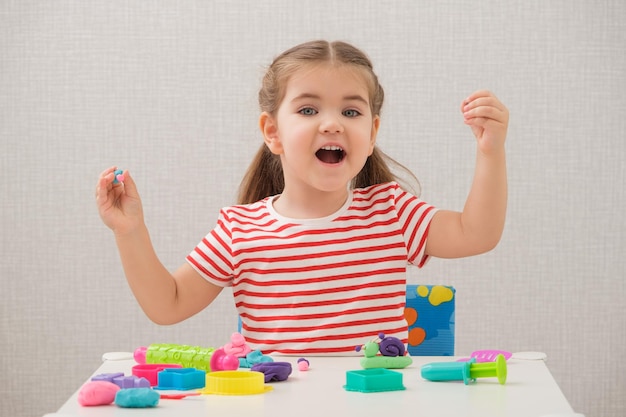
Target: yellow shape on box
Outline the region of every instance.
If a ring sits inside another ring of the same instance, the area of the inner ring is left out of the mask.
[[[453,291],[449,288],[444,286],[436,285],[431,288],[430,294],[427,286],[418,286],[416,291],[419,296],[424,297],[428,296],[428,300],[432,306],[437,306],[445,302],[449,302],[453,299],[454,295]]]

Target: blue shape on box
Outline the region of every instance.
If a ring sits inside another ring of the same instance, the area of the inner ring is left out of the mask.
[[[167,368],[157,373],[158,385],[155,389],[166,390],[188,390],[200,388],[204,388],[206,383],[206,373],[204,370],[200,370],[193,368]]]
[[[414,309],[417,314],[417,318],[412,324],[409,320],[409,343],[406,350],[413,356],[454,356],[454,350],[455,298],[455,290],[452,286],[434,285],[407,285],[406,304],[406,310]],[[412,330],[416,335],[423,334],[423,340],[418,344],[411,344],[412,340],[411,335]],[[413,316],[413,314],[407,314],[407,318]]]

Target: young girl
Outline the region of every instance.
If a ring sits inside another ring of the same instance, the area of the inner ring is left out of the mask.
[[[183,320],[206,308],[225,287],[232,287],[236,306],[242,320],[242,333],[252,348],[267,354],[354,354],[356,346],[381,332],[407,342],[407,323],[403,317],[407,263],[422,267],[430,256],[448,258],[471,256],[491,250],[500,240],[505,218],[507,190],[504,144],[508,125],[508,111],[502,103],[488,91],[476,91],[461,103],[464,122],[472,129],[477,145],[474,181],[462,212],[437,210],[400,186],[389,165],[394,163],[375,146],[384,94],[368,58],[359,49],[342,42],[311,41],[287,50],[275,59],[265,75],[259,95],[261,111],[259,125],[265,141],[245,176],[240,189],[239,204],[221,210],[216,226],[202,239],[179,269],[170,274],[156,256],[144,221],[141,201],[131,174],[124,172],[124,182],[115,182],[115,166],[103,171],[95,189],[98,209],[103,222],[113,230],[128,283],[146,315],[157,324],[172,324]]]

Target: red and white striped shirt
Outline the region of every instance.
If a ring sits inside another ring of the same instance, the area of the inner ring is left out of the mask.
[[[406,344],[408,335],[404,311],[406,292],[406,269],[409,262],[421,267],[426,262],[425,247],[429,225],[436,209],[400,188],[397,183],[391,182],[351,191],[345,204],[339,211],[325,218],[307,220],[283,218],[273,209],[271,196],[253,204],[234,206],[222,209],[216,226],[187,257],[188,262],[208,281],[219,286],[232,286],[236,307],[242,319],[242,333],[252,350],[260,349],[264,354],[312,355],[327,353],[338,355],[355,354],[355,348],[376,337],[379,332],[399,338]]]

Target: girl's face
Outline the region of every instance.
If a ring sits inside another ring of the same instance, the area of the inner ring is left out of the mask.
[[[273,153],[280,155],[285,179],[284,195],[294,190],[315,195],[315,191],[346,193],[348,183],[359,173],[373,150],[380,118],[372,115],[365,75],[354,67],[323,64],[302,69],[291,76],[286,87],[284,98],[274,117],[268,114],[261,115],[261,125],[267,145]]]

